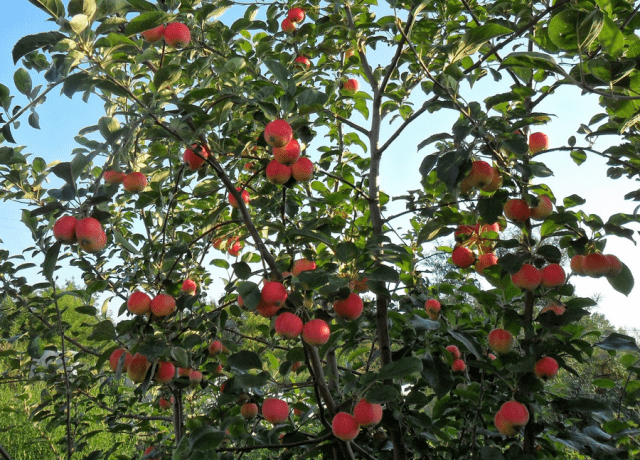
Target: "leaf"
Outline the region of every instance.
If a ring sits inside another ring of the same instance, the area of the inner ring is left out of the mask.
[[[440,327],[441,323],[437,321],[428,320],[416,314],[415,314],[410,318],[410,323],[414,328],[418,332],[425,332],[437,330]]]
[[[422,371],[423,367],[421,360],[419,358],[410,356],[398,360],[388,364],[381,368],[378,374],[378,380],[384,380],[391,379],[389,380],[401,379],[415,373]]]
[[[426,354],[422,359],[423,368],[421,372],[422,377],[426,380],[428,384],[433,390],[437,397],[441,398],[447,394],[453,386],[453,379],[451,375],[451,371],[447,365],[439,358],[434,359],[430,354]]]
[[[450,63],[453,63],[478,51],[482,45],[493,38],[513,32],[512,30],[502,25],[493,23],[488,23],[481,26],[469,29],[462,38],[455,52],[451,53],[449,57]]]
[[[452,135],[448,133],[440,133],[433,135],[424,140],[419,143],[417,149],[418,151],[425,147],[426,146],[434,142],[441,140],[449,139],[453,139]]]
[[[318,109],[322,107],[327,103],[328,99],[328,95],[322,92],[312,88],[308,88],[303,91],[296,97],[298,104],[299,108],[303,110],[307,114],[309,110],[304,110],[305,109],[316,108],[317,106]]]
[[[288,88],[291,85],[295,86],[295,83],[292,78],[287,68],[283,64],[278,61],[274,60],[265,60],[264,63],[266,66],[281,84],[284,88]]]
[[[346,262],[354,260],[358,257],[360,252],[357,246],[352,242],[348,241],[344,241],[337,244],[335,250],[336,256],[340,262]]]
[[[10,124],[6,123],[2,128],[1,132],[6,141],[10,142],[15,144],[16,142],[12,135],[11,130]]]
[[[592,399],[584,397],[576,397],[578,398],[568,399],[559,398],[556,400],[551,402],[551,407],[555,410],[562,412],[574,411],[581,412],[601,412],[608,411],[609,409],[608,405],[602,402]]]
[[[247,388],[258,388],[262,387],[268,383],[269,379],[269,373],[264,372],[257,375],[249,374],[236,374],[234,378],[234,383],[236,387]]]
[[[116,341],[116,334],[115,329],[113,323],[109,320],[104,320],[94,326],[91,334],[88,338],[89,340],[98,341]]]
[[[112,230],[116,242],[117,242],[127,251],[132,254],[137,255],[141,255],[137,248],[130,243],[114,226]]]
[[[400,395],[398,391],[394,386],[388,385],[383,385],[379,384],[373,386],[366,394],[365,398],[369,403],[376,404],[381,404],[397,400]]]
[[[49,45],[54,45],[66,37],[62,34],[55,31],[45,32],[25,36],[18,40],[18,41],[14,46],[12,52],[13,63],[16,65],[20,58],[33,51]]]
[[[438,158],[438,154],[433,154],[431,155],[427,155],[423,160],[419,168],[420,173],[423,178],[426,178],[429,174],[437,162]]]
[[[239,262],[232,264],[232,265],[235,275],[240,279],[246,280],[250,277],[252,272],[251,268],[247,263],[243,262]]]
[[[570,152],[570,156],[573,161],[578,165],[580,165],[586,161],[587,157],[586,153],[584,151],[580,150],[574,150]]]
[[[31,91],[32,87],[32,81],[30,76],[28,72],[23,68],[19,68],[14,74],[14,83],[19,92],[28,96]]]
[[[505,458],[499,449],[493,447],[489,447],[485,446],[479,450],[480,458],[482,460],[505,460]]]
[[[227,358],[227,365],[235,368],[239,370],[262,369],[262,362],[259,355],[257,353],[246,350],[242,350],[232,355]]]
[[[598,40],[604,51],[612,57],[617,57],[621,56],[624,50],[624,36],[618,27],[610,17],[605,15],[603,27],[598,36]]]
[[[140,33],[158,26],[167,21],[167,14],[161,11],[147,11],[132,19],[125,28],[124,33],[125,36],[129,36]]]
[[[622,262],[622,270],[620,274],[611,277],[607,277],[609,284],[617,291],[627,296],[630,294],[634,286],[634,279],[632,274],[628,267]]]
[[[640,351],[640,349],[636,343],[635,339],[629,336],[619,333],[613,332],[601,342],[598,342],[594,345],[604,350],[625,351]]]
[[[490,224],[496,222],[503,213],[503,209],[506,195],[503,191],[498,191],[498,192],[489,197],[483,197],[478,200],[478,211],[485,222]]]
[[[59,0],[27,0],[32,4],[54,17],[56,20],[60,17],[64,17],[65,13],[65,9],[63,3]]]
[[[399,282],[399,276],[396,270],[391,267],[384,265],[380,265],[371,270],[364,273],[370,280],[387,282],[394,283]]]
[[[61,242],[57,242],[48,249],[43,262],[42,267],[42,273],[44,277],[48,280],[53,283],[53,275],[58,258],[59,252],[61,246]]]
[[[566,73],[556,62],[554,58],[547,54],[536,52],[514,52],[505,57],[499,68],[516,67],[523,67],[537,70],[541,69],[566,75]]]
[[[168,65],[163,67],[157,71],[154,77],[154,84],[157,90],[159,90],[165,86],[169,86],[179,80],[182,74],[182,68],[177,65]]]
[[[482,348],[475,338],[469,334],[463,332],[459,332],[451,330],[447,332],[455,339],[464,344],[468,351],[474,354],[477,359],[481,359],[483,355]]]
[[[258,286],[252,282],[246,281],[239,284],[237,289],[239,294],[242,298],[245,306],[249,311],[255,310],[260,300],[261,296],[261,292]]]
[[[30,357],[35,360],[41,357],[45,349],[45,345],[39,335],[30,340],[27,348],[27,352]]]
[[[84,14],[77,14],[68,22],[74,32],[77,34],[79,34],[86,29],[89,24],[89,18]]]
[[[74,181],[70,162],[62,162],[55,165],[51,168],[51,172],[52,172],[58,177],[62,179],[69,184],[74,184]]]
[[[29,115],[28,120],[28,124],[35,129],[40,129],[39,121],[39,117],[37,113],[33,112]]]

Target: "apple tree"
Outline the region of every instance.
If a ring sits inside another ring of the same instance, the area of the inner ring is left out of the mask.
[[[582,210],[580,193],[559,200],[544,180],[553,173],[545,163],[546,154],[565,155],[579,164],[596,155],[608,158],[610,179],[635,178],[640,170],[638,123],[640,79],[637,7],[628,1],[481,1],[245,2],[196,0],[28,0],[49,15],[60,29],[23,37],[14,47],[16,95],[0,84],[1,121],[0,174],[2,199],[26,204],[22,217],[34,240],[21,256],[2,251],[2,296],[37,318],[38,340],[60,358],[33,374],[33,355],[11,356],[12,372],[50,383],[34,413],[52,425],[65,427],[62,444],[66,458],[109,458],[117,447],[87,451],[87,440],[94,435],[81,420],[94,409],[104,411],[107,430],[136,437],[140,449],[126,458],[215,459],[219,458],[442,459],[635,458],[638,454],[639,349],[633,338],[615,332],[594,342],[579,321],[595,302],[576,291],[571,280],[583,275],[628,295],[634,284],[624,256],[606,252],[608,238],[634,238],[635,214],[614,213],[606,220]],[[57,122],[38,118],[37,107],[58,92],[77,102],[100,99],[105,114],[78,134],[72,157],[49,163],[21,143],[24,117],[32,127]],[[615,398],[570,393],[548,383],[558,372],[576,374],[571,364],[588,362],[596,346],[620,357],[624,379],[596,378],[592,385],[615,390]],[[553,114],[543,111],[564,87],[576,88],[599,101],[601,113],[584,113],[580,130],[550,144],[543,128]],[[62,317],[60,299],[69,294],[84,300],[75,314],[96,317],[94,295],[117,308],[118,320],[86,321],[87,342],[76,341]],[[83,288],[60,292],[68,266],[82,273]],[[445,254],[448,260],[445,276],[431,277],[429,259]],[[477,103],[475,89],[486,83],[492,94]],[[389,156],[402,165],[391,173],[381,166]],[[595,139],[614,136],[611,148],[598,149]],[[405,184],[404,171],[419,171],[419,180]],[[25,274],[38,263],[42,281]],[[639,190],[626,190],[627,199],[639,200]]]

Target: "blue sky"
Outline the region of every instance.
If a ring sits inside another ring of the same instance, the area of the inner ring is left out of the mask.
[[[56,160],[68,161],[75,145],[73,138],[81,128],[95,123],[102,114],[102,106],[98,98],[92,97],[86,105],[79,95],[70,100],[54,89],[45,104],[38,107],[41,130],[36,130],[28,126],[25,118],[20,129],[13,132],[19,145],[27,145],[26,151],[43,158],[48,162]],[[552,152],[545,155],[544,160],[556,175],[543,181],[552,188],[559,202],[565,197],[578,192],[587,202],[582,208],[585,212],[598,214],[605,219],[613,212],[632,213],[637,203],[622,200],[624,194],[637,188],[637,183],[625,179],[613,181],[606,178],[606,166],[603,160],[593,155],[580,168],[570,160],[568,153]],[[420,188],[418,166],[425,155],[431,153],[427,148],[417,153],[415,145],[431,134],[448,130],[456,116],[452,113],[440,113],[432,115],[426,115],[400,137],[385,155],[382,164],[381,188],[391,195],[402,194],[405,190]],[[25,105],[26,101],[13,87],[13,74],[17,68],[11,60],[11,50],[15,42],[24,35],[57,28],[55,24],[47,21],[48,16],[25,0],[13,0],[3,5],[3,13],[0,17],[0,28],[3,32],[3,45],[0,49],[0,82],[11,88],[15,104]],[[539,107],[540,111],[556,114],[551,124],[541,129],[550,135],[552,147],[564,143],[582,123],[587,123],[590,117],[600,111],[595,97],[581,96],[578,92],[559,91],[559,97],[550,97]],[[617,326],[640,329],[640,310],[636,302],[640,286],[628,298],[612,290],[604,279],[583,279],[576,280],[578,294],[588,296],[598,294],[602,296],[600,310]],[[0,246],[16,254],[32,244],[30,236],[20,221],[20,204],[0,202],[0,238],[3,242]],[[627,240],[610,237],[606,252],[615,254],[630,267],[640,281],[640,250]],[[500,90],[490,77],[479,81],[471,92],[466,93],[467,101],[475,100],[481,103],[485,97]],[[370,59],[384,61],[387,53],[380,51],[370,51]],[[34,84],[46,84],[41,75],[33,76]],[[587,144],[578,136],[578,146]],[[361,90],[367,91],[365,82],[361,81]]]

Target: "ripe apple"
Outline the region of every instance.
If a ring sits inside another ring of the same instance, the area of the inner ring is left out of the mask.
[[[164,30],[164,38],[166,43],[170,46],[176,48],[182,48],[188,45],[191,39],[191,35],[190,30],[187,25],[177,22],[167,24]]]
[[[523,264],[519,271],[512,275],[512,282],[518,287],[525,290],[535,290],[539,286],[542,281],[542,275],[541,271],[534,266],[530,264]]]
[[[91,253],[101,251],[106,245],[106,235],[100,223],[97,219],[90,217],[79,220],[76,224],[75,233],[79,246],[84,250]]]
[[[261,291],[261,299],[264,304],[269,305],[276,305],[280,307],[284,304],[288,296],[287,291],[285,287],[281,282],[275,281],[269,281],[265,283]]]
[[[181,377],[188,377],[190,372],[191,372],[191,368],[185,368],[179,367],[178,370],[178,376]]]
[[[137,352],[132,358],[127,369],[127,375],[133,382],[138,383],[142,382],[145,378],[147,372],[150,366],[148,359],[143,355]]]
[[[472,162],[472,166],[470,171],[468,175],[467,174],[468,185],[472,187],[480,188],[488,186],[492,182],[494,175],[494,170],[492,165],[482,160],[477,160]]]
[[[302,363],[299,361],[295,361],[291,366],[291,372],[294,372],[302,366]]]
[[[238,239],[240,238],[238,237],[231,237],[233,238],[229,238],[227,243],[228,247],[228,254],[234,257],[237,257],[242,249],[244,245],[244,243]]]
[[[192,170],[196,170],[202,167],[206,161],[210,154],[210,152],[206,146],[202,146],[198,152],[198,144],[193,144],[191,149],[185,149],[183,156],[183,160],[186,165]]]
[[[330,327],[323,319],[313,319],[304,324],[302,334],[303,340],[308,344],[314,346],[321,346],[328,342],[330,335]]]
[[[560,265],[556,263],[552,263],[542,268],[540,271],[542,277],[541,282],[543,286],[548,288],[561,286],[565,283],[566,279],[566,274],[564,270]]]
[[[560,315],[564,314],[566,310],[565,306],[554,303],[550,303],[550,304],[546,306],[541,310],[540,314],[547,313],[545,312],[551,311],[556,315]]]
[[[456,345],[449,345],[444,349],[446,350],[450,353],[454,359],[460,359],[461,357],[461,353],[459,349]]]
[[[257,404],[253,403],[246,403],[241,406],[241,407],[240,411],[241,415],[245,420],[249,420],[253,419],[257,416],[258,412],[258,408]]]
[[[454,237],[457,242],[467,242],[472,245],[476,241],[480,228],[479,224],[474,225],[459,225],[454,232]]]
[[[577,255],[573,256],[570,262],[570,267],[573,273],[583,276],[585,275],[585,273],[583,269],[583,265],[585,257],[584,255]]]
[[[333,308],[337,316],[349,320],[353,320],[358,318],[362,314],[363,308],[363,302],[359,295],[355,293],[351,293],[346,299],[342,300],[338,300],[333,303]]]
[[[332,421],[332,431],[335,436],[345,442],[351,441],[357,437],[360,430],[360,426],[354,416],[345,412],[338,412],[334,417]]]
[[[266,125],[264,133],[264,138],[267,144],[272,147],[282,147],[288,144],[293,138],[293,132],[291,126],[284,120],[278,119],[273,121],[272,121]]]
[[[281,25],[282,31],[288,34],[292,34],[296,29],[296,25],[294,22],[287,18],[286,18],[282,21]]]
[[[163,317],[172,314],[176,309],[176,302],[174,298],[170,295],[166,294],[157,294],[152,300],[150,304],[150,309],[153,315],[159,317]]]
[[[295,58],[294,63],[297,64],[298,64],[308,69],[309,68],[311,67],[311,62],[307,57],[303,56],[299,56]]]
[[[501,354],[508,353],[514,348],[515,344],[515,339],[513,335],[510,331],[503,329],[494,329],[489,333],[488,338],[488,343],[490,348],[495,352]]]
[[[588,255],[584,257],[582,264],[582,269],[585,275],[590,277],[595,278],[601,277],[607,275],[609,271],[609,261],[605,255],[598,253],[594,253]],[[76,228],[76,236],[77,234],[77,226]]]
[[[509,219],[515,221],[523,222],[527,220],[530,216],[530,209],[527,203],[524,199],[509,199],[504,206],[504,215]]]
[[[136,291],[131,294],[127,300],[127,307],[128,311],[135,315],[144,315],[150,311],[151,297],[145,293],[138,291]]]
[[[362,398],[355,406],[353,411],[353,415],[360,427],[370,428],[379,424],[382,418],[382,406],[379,404],[369,402]]]
[[[197,283],[194,281],[190,279],[186,279],[185,281],[184,279],[181,289],[181,291],[187,294],[191,295],[195,295],[197,288]]]
[[[292,173],[291,167],[280,163],[274,159],[269,162],[265,170],[265,174],[268,181],[274,184],[279,185],[283,185],[287,183],[291,177]]]
[[[106,183],[113,185],[121,184],[126,176],[124,172],[113,170],[107,170],[103,172],[103,178]]]
[[[166,361],[159,361],[157,364],[155,378],[156,382],[161,383],[165,383],[169,382],[174,379],[176,373],[176,369],[173,363]]]
[[[499,432],[507,436],[516,436],[521,428],[527,424],[529,420],[529,413],[526,407],[522,404],[516,401],[508,401],[501,406],[494,418],[494,422],[496,427]]]
[[[441,309],[441,303],[435,299],[430,299],[425,302],[425,309],[430,319],[435,321],[438,319]]]
[[[466,366],[465,362],[461,359],[456,359],[452,364],[452,371],[457,372],[463,372],[466,368]]]
[[[550,357],[543,357],[535,363],[534,370],[537,377],[546,380],[555,377],[559,369],[559,365],[555,359]]]
[[[241,197],[246,206],[250,201],[250,196],[247,190],[245,190],[240,187],[236,187],[236,190],[241,193]],[[238,208],[239,206],[237,201],[234,196],[230,193],[228,195],[228,201],[230,205],[234,208]]]
[[[474,264],[476,257],[474,253],[468,248],[463,246],[457,246],[453,251],[451,257],[453,264],[461,268],[467,268]]]
[[[147,179],[143,173],[139,172],[134,172],[127,174],[123,180],[123,186],[125,190],[132,193],[141,192],[146,188],[147,184]]]
[[[301,182],[307,182],[313,178],[314,168],[313,162],[307,157],[300,157],[291,167],[292,175],[296,181]]]
[[[531,154],[535,154],[541,151],[549,149],[549,139],[547,135],[541,132],[535,132],[530,135],[528,143],[529,145],[529,150]]]
[[[193,386],[197,385],[202,381],[203,377],[203,375],[201,371],[193,369],[191,369],[188,376],[191,385]]]
[[[288,11],[287,18],[291,21],[295,23],[299,23],[305,20],[305,13],[303,9],[298,7],[294,7],[296,8],[293,8]]]
[[[604,276],[610,277],[614,277],[618,275],[622,272],[622,267],[623,269],[622,263],[617,256],[613,255],[605,255],[609,263],[609,272]]]
[[[490,183],[481,188],[482,191],[491,193],[497,191],[503,184],[503,177],[498,167],[494,168],[494,173]]]
[[[152,454],[155,455],[158,453],[155,446],[150,446],[145,449],[145,450],[143,454],[143,458],[146,460],[160,460],[160,458],[159,457],[149,458],[151,457],[147,457]]]
[[[164,37],[164,33],[165,25],[160,25],[156,27],[145,31],[141,33],[144,40],[149,43],[154,43],[160,40]]]
[[[535,208],[530,208],[530,217],[535,220],[540,221],[544,220],[552,214],[553,210],[553,204],[549,197],[542,195],[538,196],[538,204]]]
[[[114,350],[110,356],[109,360],[109,364],[112,371],[116,372],[118,365],[120,359],[123,354],[125,355],[122,371],[126,372],[131,361],[133,357],[133,355],[123,348],[119,348]]]
[[[350,93],[356,93],[359,89],[359,83],[357,79],[349,79],[343,83],[343,90]]]
[[[76,231],[76,227],[78,220],[73,216],[62,216],[56,220],[53,226],[53,230],[54,238],[64,244],[71,244],[77,242]]]
[[[273,150],[274,159],[278,162],[284,165],[290,166],[295,163],[298,159],[301,151],[301,147],[299,143],[296,139],[292,139],[288,144],[282,147],[274,147]]]
[[[171,401],[169,401],[162,397],[160,397],[158,403],[160,409],[167,410],[171,408],[172,406],[172,402],[173,398],[172,396]]]
[[[222,352],[223,352],[224,347],[222,343],[220,341],[216,340],[215,339],[208,347],[208,352],[209,356],[215,357],[216,356]]]
[[[315,270],[316,268],[316,262],[306,259],[298,259],[294,261],[291,272],[293,276],[299,276],[302,272],[306,271]]]
[[[475,263],[475,269],[478,274],[483,275],[485,269],[498,264],[498,259],[496,255],[492,253],[487,253],[479,256]]]
[[[284,423],[288,419],[289,413],[289,407],[287,402],[283,400],[276,398],[267,398],[262,405],[262,414],[265,420],[273,424],[277,424]]]
[[[287,338],[292,339],[299,337],[303,329],[303,322],[301,318],[294,314],[289,312],[284,312],[277,317],[275,321],[274,326],[276,333]]]

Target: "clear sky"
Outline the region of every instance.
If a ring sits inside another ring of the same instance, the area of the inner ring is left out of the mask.
[[[623,200],[625,194],[638,188],[638,182],[622,179],[614,181],[607,179],[605,160],[591,154],[586,163],[579,167],[569,159],[568,152],[549,152],[543,159],[556,175],[543,181],[552,188],[558,201],[577,192],[588,201],[581,207],[585,212],[599,214],[605,221],[612,212],[632,213],[637,203]],[[54,89],[45,104],[38,107],[41,131],[28,127],[25,119],[22,127],[13,133],[19,145],[27,145],[26,151],[43,158],[48,162],[55,160],[68,161],[75,145],[73,139],[79,129],[95,123],[102,114],[100,101],[93,96],[87,105],[77,95],[72,101]],[[414,127],[405,132],[385,155],[382,164],[381,186],[388,194],[397,195],[409,189],[420,188],[418,166],[423,157],[432,152],[427,148],[417,153],[416,145],[431,134],[449,130],[456,115],[452,113],[424,114]],[[24,106],[26,101],[13,87],[13,74],[16,69],[11,58],[11,50],[16,41],[24,35],[57,28],[53,22],[46,22],[48,16],[25,0],[12,0],[4,3],[0,23],[3,45],[0,49],[0,82],[10,87],[15,97],[14,102]],[[548,97],[538,111],[557,114],[551,124],[542,129],[551,137],[551,147],[565,143],[568,138],[575,133],[581,122],[586,124],[592,115],[601,111],[594,96],[581,96],[578,92],[559,91],[560,97]],[[640,285],[636,288],[628,298],[610,288],[606,280],[581,278],[575,281],[578,295],[586,296],[601,295],[600,310],[615,326],[640,329]],[[20,221],[20,210],[23,206],[13,203],[0,202],[0,238],[3,242],[0,246],[16,254],[32,244],[29,233]],[[615,254],[631,268],[640,282],[640,249],[628,240],[610,237],[606,252]],[[499,90],[490,76],[475,85],[473,91],[466,94],[467,101],[475,100],[482,103],[483,99]],[[370,57],[373,61],[386,59],[380,51],[372,52]],[[34,85],[46,83],[41,75],[34,78]],[[578,145],[587,145],[578,135]],[[361,89],[366,91],[366,83],[361,81]],[[80,275],[69,272],[69,277]]]

